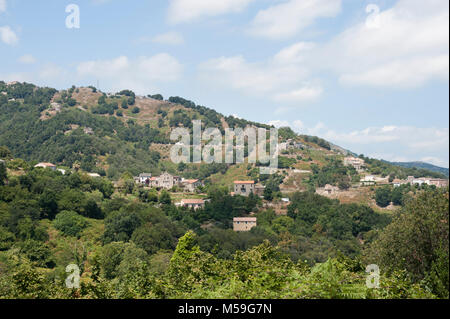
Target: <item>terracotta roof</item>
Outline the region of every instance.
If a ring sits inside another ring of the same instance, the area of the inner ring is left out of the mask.
[[[252,181],[234,181],[234,184],[253,184],[256,182]]]
[[[233,221],[245,221],[256,222],[257,220],[257,218],[255,217],[237,217],[233,218]]]
[[[204,200],[200,199],[182,199],[181,202],[183,204],[204,204]]]

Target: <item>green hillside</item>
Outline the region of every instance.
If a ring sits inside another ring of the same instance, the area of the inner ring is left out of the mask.
[[[223,132],[226,127],[233,128],[251,126],[269,129],[267,125],[223,115],[208,107],[197,105],[193,102],[180,97],[171,97],[164,101],[161,95],[138,97],[130,89],[112,94],[105,94],[92,87],[86,88],[72,88],[62,91],[49,88],[41,88],[25,83],[17,83],[9,86],[0,81],[0,145],[7,146],[15,157],[30,161],[42,161],[51,162],[69,168],[76,164],[86,171],[95,172],[116,180],[125,172],[136,175],[142,172],[157,174],[165,170],[190,177],[205,178],[227,167],[212,165],[211,169],[202,168],[202,172],[195,173],[198,169],[190,165],[187,170],[180,171],[169,160],[170,141],[169,137],[171,129],[181,126],[192,129],[192,120],[201,119],[203,127],[217,127]],[[307,146],[306,150],[285,154],[291,163],[285,165],[299,168],[310,169],[310,164],[325,165],[328,157],[342,158],[343,150],[318,137],[298,135],[288,128],[280,128],[279,133],[280,141],[292,138]],[[424,169],[416,170],[406,169],[372,160],[373,166],[384,176],[393,174],[401,178],[408,175],[423,176],[443,176]],[[286,161],[281,158],[281,169]]]
[[[173,164],[168,157],[170,147],[169,132],[176,127],[191,127],[192,120],[200,118],[205,126],[215,126],[220,129],[251,126],[270,128],[266,125],[224,116],[211,109],[179,97],[162,98],[159,94],[141,98],[129,90],[107,95],[92,88],[72,88],[62,91],[19,83],[12,85],[0,83],[0,298],[75,298],[95,299],[114,298],[158,298],[165,299],[188,298],[294,298],[448,298],[448,188],[406,184],[395,187],[387,180],[409,176],[442,176],[438,173],[397,166],[361,156],[365,164],[364,173],[342,162],[347,153],[317,136],[298,135],[289,128],[279,128],[279,142],[292,141],[294,146],[281,150],[279,157],[279,172],[271,175],[260,175],[262,163],[222,164]],[[175,186],[169,189],[147,187],[134,181],[133,176],[146,171],[156,175],[164,171],[205,182],[192,193]],[[263,196],[231,194],[231,184],[237,179],[255,182],[264,186]],[[375,263],[380,266],[380,289],[369,289],[366,285],[366,266]],[[72,263],[80,269],[80,288],[65,287],[66,267]],[[249,231],[234,231],[234,217],[255,217],[258,224]],[[180,206],[180,199],[205,199],[204,205],[196,210]],[[375,175],[383,181],[369,186],[360,185],[360,180],[366,173]],[[52,162],[66,172],[33,166],[39,161]],[[318,193],[330,185],[336,194]],[[100,177],[89,176],[88,172],[99,172]]]

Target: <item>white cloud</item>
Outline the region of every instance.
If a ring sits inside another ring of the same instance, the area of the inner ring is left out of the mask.
[[[329,17],[335,17],[341,10],[341,0],[289,0],[272,6],[267,9],[259,11],[251,24],[249,31],[250,34],[257,36],[274,39],[287,38],[295,35],[314,23],[318,18]]]
[[[292,91],[284,93],[277,94],[273,97],[275,101],[284,102],[288,101],[288,102],[292,101],[299,102],[309,101],[317,99],[322,94],[323,90],[321,87],[307,86],[306,86],[299,89]]]
[[[32,64],[36,62],[36,59],[30,54],[26,54],[24,55],[20,57],[19,57],[18,61],[21,63],[26,64]]]
[[[168,13],[168,19],[170,23],[174,24],[194,21],[195,20],[201,17],[212,16],[235,12],[239,12],[246,8],[253,0],[216,0],[218,1],[210,0],[171,0],[170,3]]]
[[[30,73],[24,72],[12,72],[14,73],[9,73],[1,74],[0,72],[0,78],[3,80],[1,81],[10,82],[14,81],[23,82],[31,82],[33,78]]]
[[[269,98],[273,101],[287,103],[292,107],[292,103],[298,106],[316,99],[322,94],[323,90],[318,81],[312,81],[307,79],[309,74],[303,59],[305,53],[311,50],[314,46],[310,43],[304,42],[300,42],[292,45],[281,50],[272,57],[265,61],[250,63],[242,55],[227,57],[222,57],[211,59],[201,64],[199,69],[201,77],[207,85],[217,85],[241,91],[247,94],[256,95]]]
[[[177,59],[166,53],[162,53],[149,57],[140,57],[134,60],[124,56],[109,60],[104,60],[88,61],[80,63],[77,67],[77,75],[82,78],[91,77],[101,82],[103,87],[113,90],[117,90],[125,88],[129,88],[143,94],[153,89],[160,83],[175,81],[181,77],[183,68]]]
[[[380,127],[369,127],[364,129],[345,132],[340,132],[327,128],[323,123],[319,122],[315,127],[309,128],[305,127],[302,122],[298,122],[294,121],[291,127],[300,133],[319,136],[338,145],[358,153],[363,153],[372,157],[393,161],[413,161],[420,160],[432,163],[436,165],[448,167],[449,159],[448,155],[449,149],[449,128],[422,127],[388,125]],[[383,153],[374,153],[374,150],[384,149]]]
[[[184,41],[183,37],[180,33],[176,32],[167,32],[169,33],[165,33],[155,36],[152,40],[152,42],[163,44],[174,45],[179,45],[184,43]]]
[[[284,120],[272,120],[267,123],[268,125],[272,125],[276,127],[276,128],[285,127],[289,126],[289,122]]]
[[[69,72],[65,69],[61,67],[54,64],[47,64],[33,71],[21,72],[16,72],[4,74],[0,74],[0,78],[6,81],[13,81],[26,82],[33,83],[37,85],[56,87],[64,87],[60,85],[72,85],[73,75],[69,75]]]
[[[426,3],[418,0],[400,0],[391,8],[380,12],[378,18],[378,27],[367,27],[365,20],[353,26],[338,35],[328,43],[317,47],[310,56],[308,61],[317,69],[331,69],[337,73],[340,81],[343,85],[400,88],[410,88],[419,86],[434,78],[448,80],[449,58],[449,2],[445,0],[433,0]]]
[[[449,55],[444,55],[413,58],[404,60],[398,60],[370,68],[362,71],[362,73],[344,73],[340,78],[340,82],[346,85],[361,85],[379,87],[395,87],[404,88],[417,87],[422,85],[430,79],[435,78],[448,79]]]
[[[60,80],[64,78],[68,74],[66,70],[54,64],[48,64],[44,66],[43,66],[38,73],[38,78],[43,81],[47,82],[51,81]]]
[[[4,27],[0,27],[0,38],[4,43],[9,45],[13,45],[17,44],[19,39],[18,38],[15,32],[8,26],[2,26]]]
[[[379,127],[370,127],[358,130],[344,132],[335,130],[328,128],[323,122],[318,122],[315,126],[309,127],[305,126],[301,120],[288,121],[284,120],[272,120],[268,124],[278,127],[289,126],[298,133],[307,135],[318,136],[358,154],[364,154],[370,157],[392,161],[422,161],[449,168],[449,128],[422,127],[387,125]],[[384,150],[381,152],[375,150]]]
[[[0,13],[3,12],[7,11],[6,10],[7,4],[6,5],[6,0],[0,0]]]

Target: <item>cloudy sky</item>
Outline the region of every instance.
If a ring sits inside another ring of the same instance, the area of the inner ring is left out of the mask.
[[[145,95],[159,93],[166,97],[178,95],[215,109],[222,113],[279,126],[289,125],[297,132],[319,136],[357,153],[395,161],[421,160],[445,167],[449,167],[449,2],[445,0],[216,0],[145,0],[133,1],[111,0],[44,0],[40,1],[0,0],[0,81],[20,80],[61,89],[74,86],[99,85],[100,89],[108,92],[128,88]],[[67,28],[66,19],[73,25],[73,11],[66,12],[66,6],[76,4],[80,11],[79,28]]]

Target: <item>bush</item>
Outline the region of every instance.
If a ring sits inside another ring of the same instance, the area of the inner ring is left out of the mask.
[[[378,206],[382,207],[386,207],[390,204],[391,200],[391,190],[389,186],[383,186],[385,187],[378,188],[375,193],[375,199]]]
[[[63,211],[57,214],[53,223],[54,227],[59,230],[64,234],[70,236],[79,237],[83,229],[87,227],[87,222],[84,217],[80,215],[73,211]]]
[[[132,113],[136,114],[140,112],[140,109],[138,107],[134,107],[132,110]]]
[[[159,100],[163,100],[163,96],[160,94],[157,94],[153,95],[148,95],[148,97],[154,99]]]

